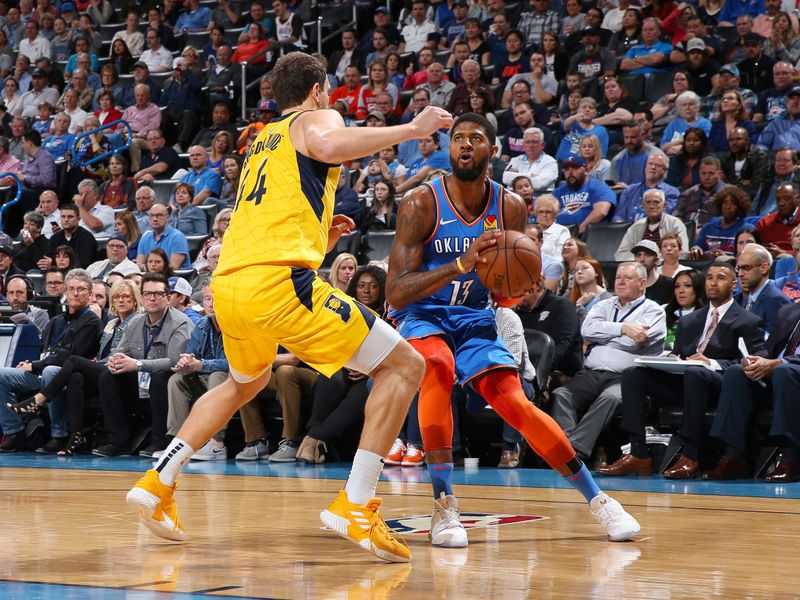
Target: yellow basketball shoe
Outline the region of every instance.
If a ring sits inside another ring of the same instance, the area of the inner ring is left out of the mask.
[[[127,494],[126,501],[141,517],[144,524],[156,535],[164,539],[182,542],[188,537],[177,516],[177,507],[173,497],[173,492],[177,488],[177,484],[171,488],[161,483],[156,470],[150,469],[146,473]]]
[[[354,504],[350,502],[345,491],[341,490],[336,498],[329,507],[320,513],[320,517],[323,524],[343,537],[357,544],[364,549],[381,559],[391,562],[409,562],[411,555],[408,546],[402,538],[395,539],[378,511],[382,501],[378,498],[372,498],[365,506]]]

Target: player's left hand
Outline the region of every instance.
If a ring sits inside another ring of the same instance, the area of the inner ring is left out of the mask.
[[[461,264],[464,270],[471,271],[477,263],[488,263],[488,258],[480,256],[482,252],[497,243],[497,239],[502,235],[502,231],[491,231],[483,234],[477,238],[461,256]]]

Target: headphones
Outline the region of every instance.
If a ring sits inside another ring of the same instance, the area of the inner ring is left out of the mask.
[[[25,283],[27,292],[26,297],[27,301],[31,301],[35,299],[36,294],[34,284],[30,278],[25,275],[21,274],[16,274],[8,278],[5,285],[7,290],[9,282],[16,280],[21,280]]]

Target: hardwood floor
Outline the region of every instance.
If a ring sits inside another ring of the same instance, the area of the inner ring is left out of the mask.
[[[385,565],[321,527],[318,516],[343,483],[336,479],[184,474],[176,496],[182,520],[192,539],[186,544],[172,544],[153,537],[128,511],[123,499],[137,473],[33,468],[0,469],[0,512],[3,516],[3,557],[0,561],[0,597],[33,598],[32,592],[19,596],[2,591],[13,582],[34,582],[86,587],[43,587],[49,591],[35,598],[66,598],[64,589],[84,592],[83,598],[117,597],[123,587],[136,598],[148,598],[147,592],[187,592],[202,596],[272,598],[436,598],[447,599],[584,598],[645,599],[702,598],[774,598],[800,595],[797,561],[800,500],[645,492],[612,492],[642,524],[642,534],[634,543],[609,543],[577,493],[566,489],[461,485],[457,489],[463,520],[482,526],[470,528],[470,548],[461,550],[431,548],[424,533],[406,533],[414,555],[410,565]],[[426,520],[415,521],[410,517],[430,515],[429,484],[394,481],[378,485],[384,500],[384,515],[402,529],[425,528]],[[497,526],[491,522],[525,515],[545,518]]]

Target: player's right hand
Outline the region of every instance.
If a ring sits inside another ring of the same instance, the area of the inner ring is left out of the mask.
[[[452,127],[453,121],[453,116],[447,111],[439,107],[429,105],[418,115],[412,120],[411,124],[415,130],[414,139],[419,139],[427,136],[440,129]]]
[[[488,258],[480,256],[483,251],[496,244],[498,239],[503,233],[499,231],[491,231],[483,234],[477,238],[461,256],[461,265],[467,271],[471,271],[477,263],[488,263]]]

